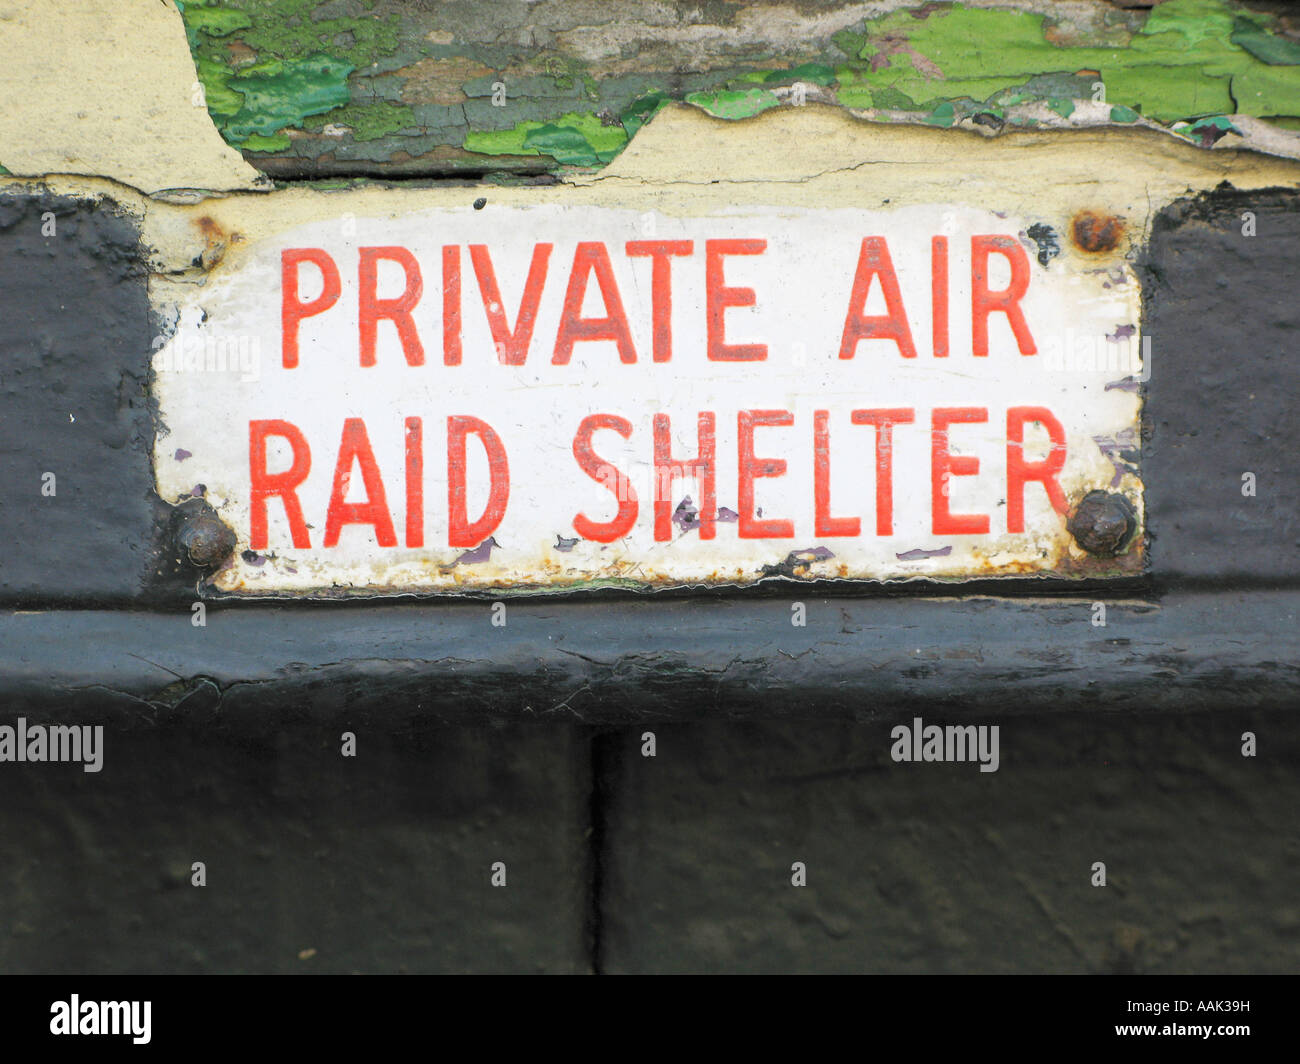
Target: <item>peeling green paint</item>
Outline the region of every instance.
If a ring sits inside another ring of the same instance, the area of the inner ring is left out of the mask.
[[[605,125],[597,115],[587,113],[571,113],[559,117],[553,124],[526,120],[505,131],[471,131],[465,138],[465,148],[487,155],[548,155],[563,165],[586,167],[601,166],[613,159],[627,142],[628,136],[621,124]]]
[[[301,125],[303,129],[314,132],[323,129],[327,124],[348,128],[354,140],[363,142],[377,140],[417,124],[411,106],[395,104],[388,101],[377,101],[366,105],[350,103],[306,118]]]
[[[182,11],[187,29],[191,34],[202,33],[212,37],[222,37],[240,29],[251,27],[252,23],[246,12],[214,6],[210,0],[177,0],[177,7]],[[192,47],[194,39],[191,35]]]
[[[636,100],[620,114],[620,120],[629,139],[634,136],[638,130],[665,106],[672,102],[672,97],[665,92],[657,91]]]
[[[751,117],[763,111],[780,105],[779,98],[769,89],[751,89],[742,91],[726,90],[710,93],[699,92],[688,94],[685,98],[685,102],[699,107],[715,117],[734,120]]]
[[[490,5],[425,5],[392,0],[178,0],[210,115],[228,142],[260,157],[278,153],[305,161],[356,144],[339,157],[456,169],[481,156],[542,156],[561,168],[605,165],[669,100],[683,100],[719,118],[739,120],[801,99],[787,90],[795,81],[817,86],[816,99],[860,112],[866,119],[991,126],[986,115],[1020,127],[1096,123],[1098,111],[1084,102],[1105,102],[1112,123],[1159,122],[1202,144],[1212,135],[1203,120],[1238,114],[1267,118],[1279,129],[1291,130],[1300,116],[1300,43],[1282,34],[1278,17],[1249,10],[1232,0],[1168,0],[1148,11],[1107,9],[1103,12],[970,7],[962,3],[924,3],[863,19],[822,39],[796,40],[774,33],[766,52],[751,47],[745,59],[710,60],[709,33],[699,36],[705,58],[686,67],[661,58],[639,70],[628,62],[638,52],[628,45],[605,61],[581,58],[551,29],[546,43]],[[735,11],[704,5],[702,25],[733,25]],[[494,86],[508,82],[507,110],[497,106]],[[630,13],[611,0],[608,15],[615,22]],[[591,28],[575,10],[574,32]],[[645,44],[657,46],[653,29],[645,30]]]
[[[1252,19],[1240,17],[1235,20],[1230,38],[1231,42],[1241,47],[1262,62],[1275,65],[1300,65],[1300,41],[1273,35]]]
[[[951,102],[943,101],[924,119],[927,124],[945,127],[951,126],[955,119],[955,109]]]
[[[315,0],[215,0],[177,0],[211,116],[228,142],[251,151],[281,151],[291,144],[284,130],[301,127],[305,119],[346,106],[353,99],[348,75],[396,42],[396,17],[387,22],[362,18],[314,19]],[[236,62],[230,47],[237,44],[249,60]]]
[[[271,153],[283,150],[290,146],[291,140],[287,135],[279,133],[269,136],[253,133],[244,139],[241,146],[245,151]]]
[[[1227,116],[1215,116],[1201,119],[1194,123],[1178,123],[1173,127],[1175,132],[1201,146],[1210,147],[1226,133],[1232,133],[1240,135],[1241,131],[1234,125],[1231,118]]]
[[[300,126],[305,118],[330,111],[347,103],[351,97],[346,81],[353,68],[339,60],[326,54],[314,54],[301,60],[291,61],[272,59],[241,70],[231,78],[229,84],[243,98],[240,110],[225,119],[225,129],[231,138],[242,141],[255,134],[268,138],[287,128]]]

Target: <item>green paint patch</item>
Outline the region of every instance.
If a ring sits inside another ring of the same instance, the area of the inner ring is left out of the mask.
[[[1074,103],[1070,100],[1066,99],[1050,99],[1047,104],[1049,108],[1063,118],[1069,118],[1073,113],[1075,109]]]
[[[543,68],[545,76],[551,79],[556,87],[566,92],[580,86],[584,95],[590,100],[597,101],[600,97],[598,83],[578,60],[568,56],[552,56],[546,58]]]
[[[1229,116],[1215,116],[1210,118],[1202,119],[1193,124],[1177,124],[1174,128],[1175,132],[1201,146],[1211,147],[1228,132],[1240,135],[1240,130],[1234,126]]]
[[[327,112],[348,103],[351,97],[347,79],[353,68],[330,55],[316,54],[297,61],[272,59],[242,69],[229,80],[228,85],[242,97],[242,105],[236,113],[224,119],[223,131],[232,143],[241,144],[254,134],[269,138],[286,128],[298,128],[306,117]]]
[[[666,93],[657,91],[634,100],[619,116],[623,127],[629,138],[634,137],[641,127],[647,123],[665,106],[672,102],[672,98]]]
[[[820,63],[806,63],[783,70],[769,71],[760,78],[766,84],[800,81],[823,86],[829,86],[835,77],[833,67]]]
[[[594,119],[594,124],[588,121],[566,124],[544,124],[529,133],[524,142],[526,148],[535,150],[538,154],[550,156],[563,165],[584,166],[599,166],[611,161],[624,147],[628,138],[625,130],[620,126],[605,127],[593,116],[580,116],[584,119]]]
[[[864,109],[876,106],[886,106],[876,102],[876,90],[862,79],[860,70],[854,67],[842,66],[835,69],[835,97],[842,106],[853,109]]]
[[[846,29],[832,34],[831,41],[850,60],[860,58],[866,45],[867,37],[866,32],[857,32]]]
[[[715,117],[731,120],[748,118],[779,105],[779,100],[774,93],[766,89],[753,89],[744,91],[728,90],[713,92],[694,92],[686,95],[685,102],[698,107]]]
[[[1259,64],[1233,78],[1232,86],[1238,113],[1261,117],[1300,116],[1300,66],[1271,66]]]
[[[273,152],[287,149],[291,143],[282,130],[301,127],[305,119],[350,104],[352,97],[348,79],[353,72],[396,50],[399,17],[312,18],[320,5],[312,0],[177,0],[210,115],[227,142],[252,151]],[[350,112],[347,125],[377,139],[410,124],[409,108],[401,125],[396,125],[395,105],[381,100],[362,108],[377,107],[376,115],[365,118]],[[236,44],[244,57],[252,55],[253,63],[235,66],[232,57]]]
[[[253,24],[246,12],[226,7],[218,7],[215,0],[177,0],[177,6],[181,13],[188,33],[195,34],[202,33],[212,37],[223,37]]]
[[[467,134],[464,145],[466,150],[486,155],[547,155],[563,165],[589,167],[601,166],[612,160],[627,143],[628,134],[621,125],[605,126],[598,116],[588,113],[572,113],[558,117],[554,123],[525,121],[508,130],[492,131],[472,131]]]
[[[220,0],[219,7],[248,19],[248,25],[238,32],[239,39],[262,58],[295,59],[326,51],[350,63],[354,69],[362,69],[379,59],[397,52],[400,18],[396,15],[379,18],[373,16],[316,18],[316,12],[324,6],[317,0]],[[199,9],[218,6],[215,0],[210,0]],[[188,19],[191,9],[188,4],[183,14]],[[202,23],[196,22],[196,29],[203,31]],[[204,17],[196,12],[197,19]]]
[[[1105,71],[1103,77],[1107,101],[1139,110],[1146,117],[1165,122],[1194,118],[1232,110],[1231,79],[1224,77],[1197,76],[1194,70],[1172,71],[1164,62]]]
[[[945,99],[988,100],[1000,92],[1019,87],[1043,102],[1085,97],[1083,89],[1094,78],[1102,82],[1110,102],[1165,122],[1232,111],[1232,98],[1248,91],[1253,114],[1288,113],[1300,108],[1300,79],[1293,80],[1292,54],[1300,55],[1300,47],[1267,34],[1254,23],[1244,27],[1224,0],[1171,0],[1155,8],[1127,46],[1059,46],[1046,39],[1044,15],[955,5],[918,20],[905,10],[867,23],[854,56],[869,62],[839,68],[840,100],[848,106],[862,106],[865,96],[887,86],[905,94],[923,109]],[[848,53],[859,37],[836,35],[835,45]],[[1240,42],[1251,41],[1253,53]],[[1266,53],[1273,65],[1259,60]]]
[[[1110,111],[1110,121],[1114,123],[1130,123],[1137,122],[1141,116],[1138,112],[1130,108],[1123,106],[1113,106]]]
[[[951,127],[955,120],[955,108],[952,102],[944,101],[937,106],[924,120],[927,124],[944,127]]]
[[[1251,19],[1239,17],[1234,21],[1230,41],[1264,63],[1272,65],[1300,65],[1300,42],[1272,34]]]
[[[244,97],[228,85],[229,72],[223,67],[205,58],[198,58],[196,62],[196,68],[204,93],[207,109],[218,129],[225,133],[225,122],[240,111],[244,104]]]
[[[900,110],[915,110],[919,108],[915,100],[893,87],[884,87],[871,91],[869,98],[873,106],[883,109]]]
[[[241,148],[246,151],[271,153],[287,149],[291,143],[291,139],[281,132],[271,136],[265,136],[255,133],[248,136],[241,144]]]
[[[348,127],[352,132],[353,139],[359,142],[373,141],[418,125],[411,106],[395,104],[385,100],[380,100],[364,105],[352,103],[304,118],[302,128],[316,133],[329,123]]]

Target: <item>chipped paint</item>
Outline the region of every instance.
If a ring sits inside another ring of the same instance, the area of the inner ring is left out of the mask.
[[[963,127],[994,135],[1005,129],[1137,124],[1185,135],[1200,147],[1219,147],[1220,133],[1272,153],[1300,157],[1292,121],[1300,116],[1300,47],[1281,18],[1224,0],[1169,0],[1147,11],[1053,2],[875,3],[868,10],[847,0],[805,13],[773,4],[699,9],[686,16],[640,0],[614,0],[596,13],[554,1],[456,5],[455,13],[386,0],[319,7],[304,0],[187,0],[182,13],[213,118],[227,139],[278,173],[311,173],[352,163],[434,173],[467,168],[477,155],[501,165],[518,157],[546,159],[552,168],[597,168],[610,162],[648,117],[637,101],[677,99],[727,120],[748,120],[766,110],[815,102],[837,105],[866,120]],[[268,85],[255,70],[263,63],[279,64]]]

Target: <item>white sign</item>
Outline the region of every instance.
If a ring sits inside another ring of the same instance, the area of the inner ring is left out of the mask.
[[[1134,454],[1140,406],[1140,289],[1127,264],[1041,246],[1025,235],[1032,220],[945,206],[888,211],[744,209],[687,218],[588,206],[423,210],[382,218],[331,217],[259,241],[255,235],[186,302],[165,308],[176,325],[154,356],[161,421],[154,460],[159,492],[168,501],[203,493],[240,539],[235,557],[214,577],[217,588],[250,593],[750,583],[767,575],[878,580],[1081,573],[1086,556],[1066,531],[1067,516],[1089,490],[1124,493],[1141,519],[1141,487]]]

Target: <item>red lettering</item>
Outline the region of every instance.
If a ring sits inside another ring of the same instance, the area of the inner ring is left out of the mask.
[[[1050,411],[1042,407],[1012,407],[1007,413],[1007,532],[1018,533],[1024,532],[1024,485],[1031,480],[1041,482],[1053,507],[1058,513],[1065,514],[1069,507],[1057,478],[1066,461],[1066,440],[1064,428]],[[1027,422],[1035,422],[1045,427],[1052,442],[1047,458],[1034,462],[1026,461],[1023,454],[1024,429]]]
[[[297,427],[285,420],[254,420],[249,423],[250,487],[250,549],[265,550],[268,545],[268,514],[267,499],[273,495],[282,498],[291,533],[292,545],[298,549],[310,549],[310,538],[296,490],[309,475],[311,467],[310,449],[304,436]],[[267,440],[270,435],[288,439],[292,454],[290,469],[271,475],[267,470]]]
[[[509,471],[506,451],[500,437],[486,422],[472,416],[452,416],[447,418],[448,434],[448,487],[449,547],[475,547],[493,533],[502,521],[509,496]],[[479,436],[487,456],[490,474],[489,497],[482,516],[471,524],[466,513],[466,437],[471,432]]]
[[[948,481],[951,476],[969,476],[978,474],[980,465],[978,456],[954,456],[949,453],[949,425],[956,423],[982,423],[988,421],[988,413],[986,408],[935,408],[932,413],[932,530],[935,535],[960,534],[983,534],[989,532],[989,515],[952,515],[949,510]]]
[[[304,318],[320,314],[334,305],[341,293],[341,282],[338,268],[328,253],[318,248],[282,249],[282,363],[284,368],[296,368],[299,363],[299,323]],[[323,284],[321,294],[314,300],[302,302],[299,297],[299,265],[303,262],[311,262],[321,271]]]
[[[768,242],[763,239],[721,239],[706,241],[706,292],[707,358],[716,361],[751,361],[766,360],[768,348],[763,344],[728,345],[725,341],[725,310],[729,307],[743,307],[754,306],[756,302],[754,289],[746,287],[725,287],[724,282],[724,255],[758,255],[765,251]]]
[[[626,244],[626,253],[629,257],[648,256],[652,259],[652,282],[653,362],[670,362],[672,351],[672,313],[671,256],[690,256],[693,252],[693,241],[631,241]]]
[[[933,354],[935,358],[949,357],[949,290],[948,241],[946,236],[934,236],[931,243],[932,275],[932,334]]]
[[[405,546],[417,548],[424,546],[423,482],[423,461],[422,418],[410,417],[405,420],[406,526],[405,533]]]
[[[460,249],[456,244],[442,247],[443,301],[443,337],[444,365],[460,365],[462,361],[462,319]]]
[[[344,423],[341,441],[327,513],[326,529],[323,544],[326,548],[336,546],[342,526],[346,524],[368,524],[372,526],[378,546],[391,547],[398,545],[387,503],[385,490],[362,418],[347,418]],[[350,485],[353,463],[359,464],[367,498],[361,503],[346,503],[345,499]]]
[[[626,364],[636,363],[636,356],[623,305],[606,248],[603,242],[579,242],[575,250],[574,261],[565,296],[552,362],[556,365],[568,365],[576,341],[610,340],[616,343],[621,361]],[[589,275],[594,272],[606,311],[606,317],[585,319],[581,316]]]
[[[420,299],[423,289],[421,272],[414,256],[408,249],[399,246],[361,247],[358,273],[359,291],[359,316],[360,363],[363,367],[376,365],[377,324],[380,319],[391,320],[396,327],[407,363],[412,366],[425,365],[424,351],[411,312]],[[406,280],[402,294],[396,298],[380,299],[377,294],[378,264],[380,260],[395,262],[402,267]]]
[[[671,454],[670,420],[667,414],[656,414],[653,421],[655,465],[655,541],[669,541],[672,537],[671,524],[673,509],[671,498],[672,485],[677,478],[694,477],[698,482],[701,496],[698,508],[699,534],[701,540],[714,539],[716,528],[716,420],[713,412],[699,412],[697,420],[698,454],[689,464],[676,461]]]
[[[470,245],[470,254],[499,360],[504,365],[524,365],[533,331],[553,245],[547,242],[535,245],[514,331],[510,329],[504,311],[498,285],[488,249],[485,245]]]
[[[1005,313],[1022,355],[1036,354],[1036,347],[1019,304],[1026,292],[1030,281],[1030,266],[1023,247],[1013,237],[998,235],[972,236],[972,339],[974,356],[988,356],[988,316],[994,312]],[[1011,279],[1007,288],[999,293],[988,289],[988,260],[991,253],[1001,254],[1010,263]]]
[[[892,513],[893,492],[892,487],[893,426],[901,424],[911,424],[914,420],[914,410],[910,408],[855,409],[851,415],[852,423],[858,425],[869,424],[875,426],[876,448],[876,535],[889,536],[893,534]]]
[[[739,469],[738,538],[756,539],[771,538],[792,538],[794,534],[793,522],[782,519],[759,519],[755,517],[754,480],[761,477],[777,477],[785,475],[787,463],[784,459],[759,459],[754,456],[754,431],[757,426],[791,426],[794,422],[794,415],[788,411],[764,410],[743,410],[738,412],[738,465]]]
[[[889,339],[895,341],[902,357],[915,358],[916,352],[903,306],[901,293],[886,241],[883,237],[865,237],[862,242],[839,354],[840,359],[853,359],[859,341],[866,339]],[[863,313],[870,291],[872,279],[879,276],[887,310],[885,315],[867,316]]]
[[[611,414],[594,414],[582,419],[573,443],[573,453],[583,471],[610,491],[618,502],[618,512],[612,520],[603,523],[595,522],[581,513],[573,518],[573,528],[585,539],[603,543],[609,543],[627,534],[635,523],[639,507],[637,495],[628,478],[619,470],[596,455],[592,446],[592,436],[595,431],[603,429],[613,430],[627,440],[632,435],[632,425],[627,419]]]
[[[815,508],[815,534],[817,538],[846,536],[854,537],[860,534],[860,521],[857,517],[837,518],[830,515],[830,488],[828,410],[817,410],[814,414],[814,486]]]

